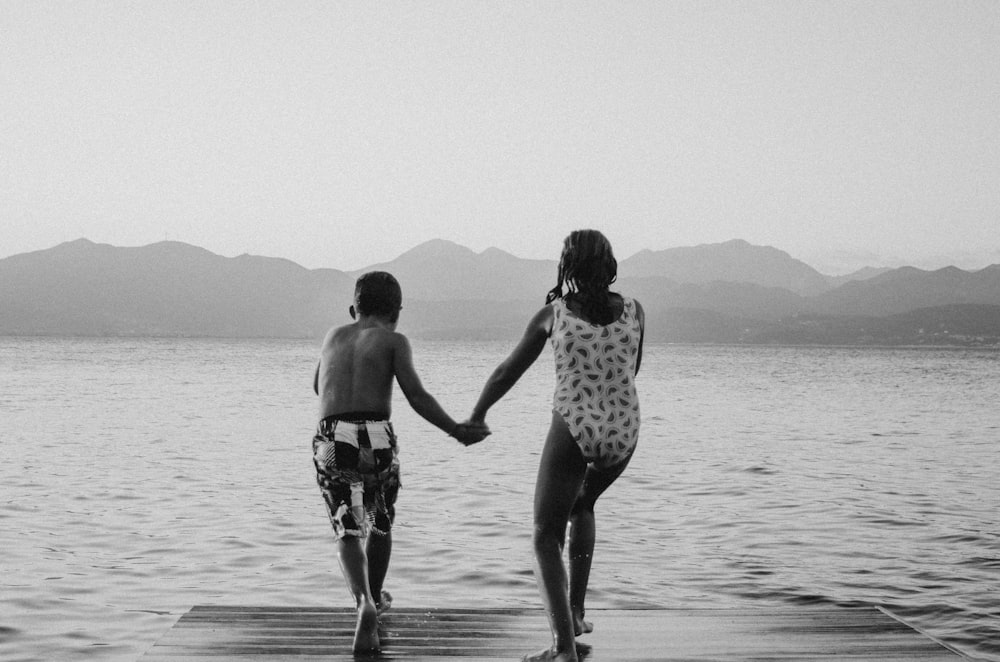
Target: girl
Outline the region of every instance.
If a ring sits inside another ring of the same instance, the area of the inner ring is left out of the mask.
[[[554,351],[556,379],[552,421],[542,453],[535,490],[533,543],[536,561],[536,577],[547,612],[553,639],[552,647],[523,659],[532,662],[544,660],[578,661],[577,635],[592,631],[592,625],[584,620],[584,605],[595,539],[594,504],[598,498],[626,468],[638,441],[639,407],[634,378],[640,367],[644,329],[644,312],[639,302],[608,290],[616,279],[617,264],[608,240],[597,230],[573,231],[566,239],[559,264],[557,285],[546,296],[546,304],[530,321],[519,344],[489,377],[468,422],[485,426],[486,411],[509,391],[550,341]],[[568,522],[570,526],[568,580],[562,557]]]

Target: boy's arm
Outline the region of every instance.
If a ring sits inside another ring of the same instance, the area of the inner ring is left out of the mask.
[[[415,370],[412,359],[412,352],[409,342],[405,336],[397,333],[393,354],[393,368],[396,379],[403,393],[411,407],[426,420],[450,435],[454,434],[458,426],[456,422],[446,413],[433,396],[425,390]]]
[[[316,395],[319,395],[318,382],[319,384],[319,379],[320,361],[317,364],[316,370],[314,374],[314,391]]]
[[[551,331],[553,316],[551,305],[539,310],[528,324],[520,341],[512,352],[494,371],[487,381],[473,410],[470,421],[474,423],[483,423],[487,410],[499,400],[512,388],[527,369],[533,364],[544,348]]]

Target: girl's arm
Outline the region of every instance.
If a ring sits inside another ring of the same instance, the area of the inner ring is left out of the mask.
[[[552,328],[553,314],[551,306],[546,305],[530,320],[519,343],[512,352],[494,371],[487,381],[473,410],[469,422],[482,423],[489,408],[504,396],[516,383],[523,374],[534,362],[543,350]]]
[[[635,368],[635,373],[638,374],[641,363],[643,347],[644,337],[645,318],[644,311],[639,301],[634,300],[638,322],[640,327],[640,335],[638,351]]]

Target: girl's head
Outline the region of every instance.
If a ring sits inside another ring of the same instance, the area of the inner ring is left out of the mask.
[[[587,298],[606,294],[610,285],[617,279],[617,264],[610,243],[602,233],[596,230],[578,230],[572,232],[565,240],[559,264],[557,285],[548,294],[546,301],[548,303],[563,296],[562,285],[566,285],[570,293],[577,293]]]

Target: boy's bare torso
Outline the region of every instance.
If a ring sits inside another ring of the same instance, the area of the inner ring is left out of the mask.
[[[398,333],[379,324],[354,323],[331,330],[324,341],[317,370],[317,390],[319,397],[319,418],[350,412],[382,412],[387,418],[391,414],[392,386],[394,378],[394,359]]]

